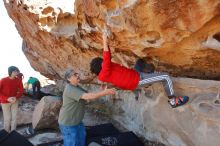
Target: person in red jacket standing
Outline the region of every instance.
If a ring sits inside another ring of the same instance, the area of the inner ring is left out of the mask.
[[[18,99],[22,96],[24,88],[23,87],[22,81],[21,79],[17,77],[20,72],[18,68],[14,66],[10,66],[8,69],[8,75],[10,76],[1,79],[0,82],[0,100],[3,112],[4,124],[4,129],[8,132],[10,132],[16,129],[16,125],[17,125],[16,121],[17,117],[16,118],[18,107]]]
[[[136,90],[138,86],[139,87],[147,85],[145,84],[150,84],[155,82],[162,81],[164,84],[165,90],[169,99],[168,101],[173,108],[185,104],[189,100],[188,96],[175,96],[174,93],[172,81],[167,73],[154,73],[151,71],[153,67],[149,64],[144,65],[140,59],[139,58],[139,63],[137,62],[135,66],[135,68],[140,68],[135,70],[134,69],[130,69],[119,64],[112,62],[111,61],[111,54],[107,41],[107,37],[106,33],[103,33],[103,59],[99,57],[94,58],[91,62],[90,64],[90,68],[91,72],[97,75],[99,80],[103,82],[111,83],[115,86],[125,90],[131,90],[135,92],[137,94]],[[145,66],[146,68],[144,69],[141,67]],[[149,72],[147,71],[143,71],[145,70],[149,70]],[[138,96],[140,95],[136,95],[136,98]]]

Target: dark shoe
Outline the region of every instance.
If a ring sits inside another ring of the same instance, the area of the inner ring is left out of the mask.
[[[34,136],[35,134],[35,132],[33,128],[32,127],[28,127],[28,129],[27,127],[22,135],[26,138],[30,138]]]

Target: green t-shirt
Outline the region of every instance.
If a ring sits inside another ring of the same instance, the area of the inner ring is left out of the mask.
[[[67,126],[71,126],[78,125],[82,120],[84,116],[85,112],[85,100],[81,99],[80,99],[85,92],[86,94],[86,91],[82,88],[78,86],[70,85],[72,84],[67,84],[64,90],[63,95],[63,104],[60,111],[59,116],[59,121],[58,119],[59,124],[61,124]]]
[[[27,82],[28,84],[32,84],[40,80],[38,80],[38,79],[34,77],[30,77],[28,81]]]

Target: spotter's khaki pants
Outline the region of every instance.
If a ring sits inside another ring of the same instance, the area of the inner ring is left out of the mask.
[[[17,100],[15,103],[1,103],[3,113],[4,123],[4,129],[8,132],[12,132],[10,131],[16,130],[17,120],[18,103],[18,102]]]

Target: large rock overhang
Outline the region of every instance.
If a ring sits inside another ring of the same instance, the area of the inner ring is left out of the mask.
[[[220,44],[219,40],[220,24],[220,1],[214,0],[201,1],[197,0],[192,1],[186,0],[170,1],[172,0],[124,0],[120,1],[112,0],[101,1],[95,0],[71,0],[59,3],[59,0],[43,0],[39,1],[17,0],[4,0],[9,15],[13,20],[19,33],[24,40],[23,51],[34,69],[38,71],[42,74],[52,79],[58,79],[63,78],[63,74],[66,68],[72,67],[80,72],[82,77],[85,81],[89,81],[93,77],[89,70],[89,63],[92,58],[98,56],[102,56],[102,29],[106,23],[111,34],[109,47],[111,47],[113,60],[128,67],[133,67],[136,59],[141,58],[152,61],[155,65],[157,70],[167,72],[174,76],[190,77],[194,78],[220,80]]]

